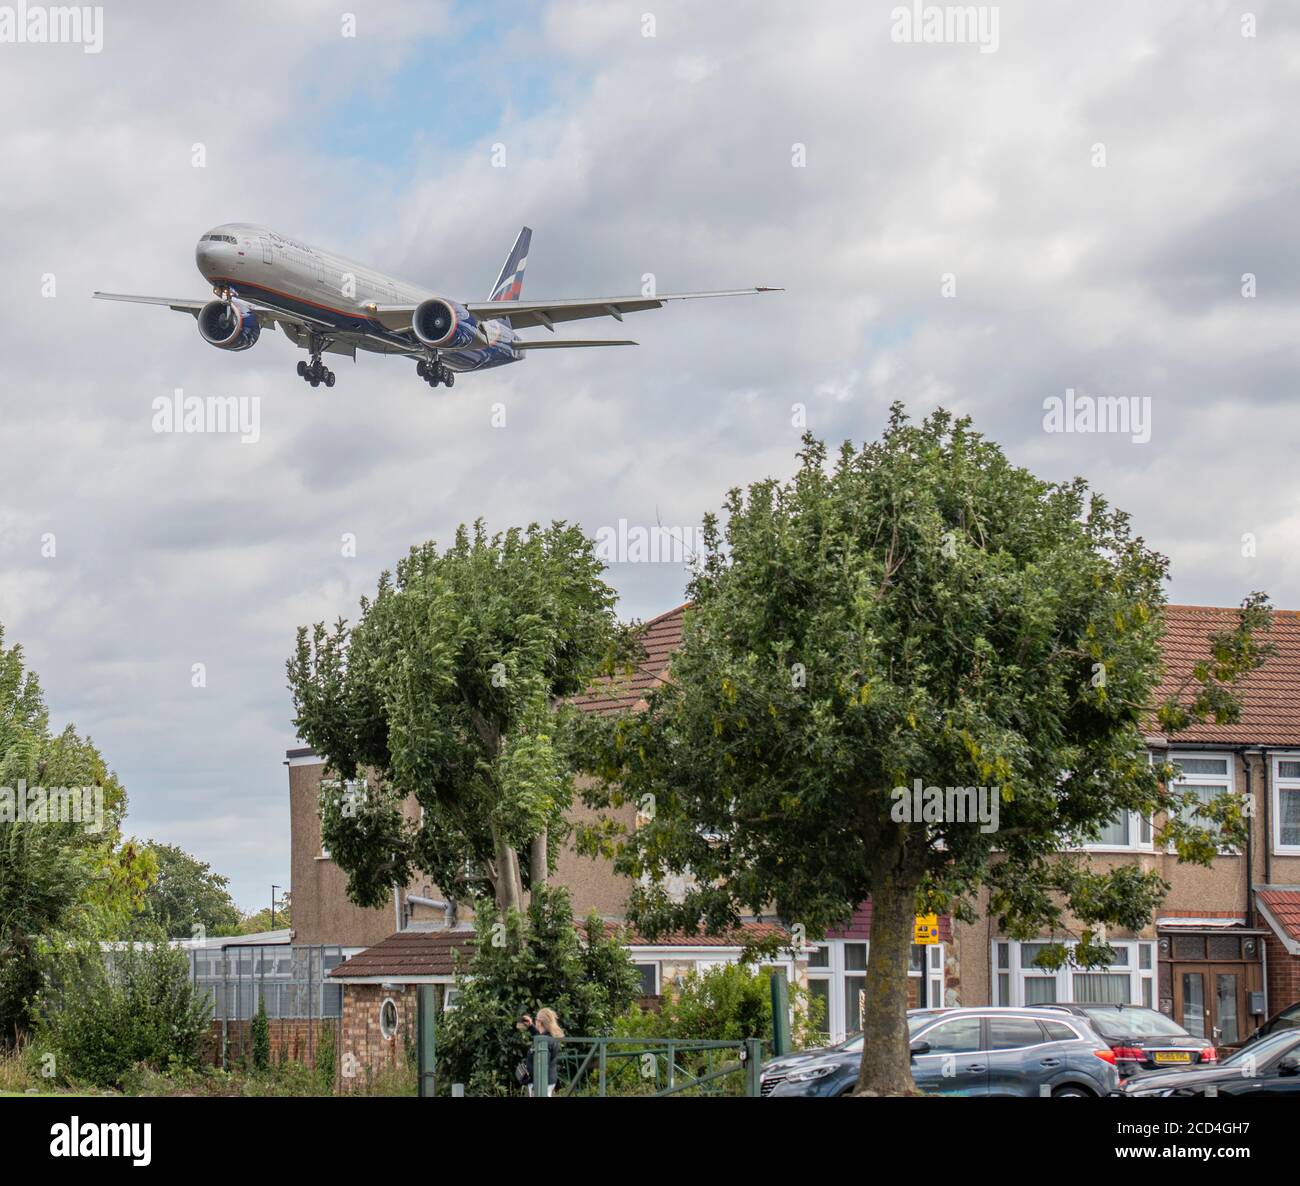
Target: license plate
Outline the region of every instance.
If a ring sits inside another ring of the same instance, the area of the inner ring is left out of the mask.
[[[1191,1057],[1190,1052],[1176,1051],[1156,1051],[1153,1056],[1154,1062],[1159,1063],[1190,1063]]]

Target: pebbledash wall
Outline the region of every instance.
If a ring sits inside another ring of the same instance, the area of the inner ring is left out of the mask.
[[[1208,798],[1225,790],[1253,797],[1251,844],[1240,852],[1222,852],[1208,868],[1181,864],[1152,840],[1161,820],[1119,819],[1085,853],[1098,866],[1133,864],[1158,871],[1172,886],[1165,901],[1142,931],[1109,934],[1118,961],[1107,969],[1044,971],[1033,962],[1040,943],[1068,939],[1068,932],[1023,943],[1009,940],[986,913],[974,925],[941,918],[939,944],[913,947],[909,1000],[915,1005],[1023,1005],[1071,1000],[1124,1001],[1159,1008],[1192,1030],[1228,1043],[1244,1039],[1265,1016],[1300,998],[1300,622],[1294,612],[1276,611],[1271,634],[1279,653],[1244,684],[1245,710],[1235,726],[1200,726],[1173,739],[1149,737],[1152,754],[1181,764],[1181,783]],[[350,954],[403,932],[446,932],[446,912],[411,900],[440,898],[437,887],[426,884],[395,889],[391,904],[370,911],[355,907],[346,899],[344,875],[321,848],[317,804],[324,767],[310,749],[289,752],[295,943],[341,944]],[[783,964],[787,973],[825,1002],[828,1036],[837,1039],[858,1028],[870,935],[870,903],[864,903],[847,926]],[[330,976],[345,985],[339,1056],[354,1055],[361,1073],[373,1073],[401,1055],[400,1033],[413,1023],[413,987],[402,983],[401,961],[386,969],[384,985],[349,983],[346,963]],[[579,704],[593,713],[637,711],[647,690],[667,678],[672,653],[680,643],[685,606],[646,624],[646,661],[629,677],[599,683]],[[659,995],[690,972],[737,958],[739,946],[692,946],[682,943],[630,948],[648,997]],[[557,880],[570,887],[578,916],[593,908],[610,919],[622,918],[630,885],[604,864],[568,851],[561,852]],[[1165,658],[1171,688],[1205,649],[1211,634],[1232,624],[1234,611],[1215,607],[1168,607]],[[391,1036],[380,1015],[390,997],[402,1023]]]

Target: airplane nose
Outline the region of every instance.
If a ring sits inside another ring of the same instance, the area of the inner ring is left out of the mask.
[[[196,264],[201,273],[207,275],[215,266],[217,261],[219,244],[204,240],[197,243],[195,250],[195,256]]]

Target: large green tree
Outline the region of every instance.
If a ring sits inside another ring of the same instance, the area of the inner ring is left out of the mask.
[[[241,915],[228,891],[229,879],[212,871],[210,866],[176,846],[150,841],[146,845],[157,862],[157,872],[146,893],[141,916],[154,922],[168,938],[192,938],[197,927],[210,936],[235,934],[240,925]]]
[[[580,529],[560,523],[489,535],[481,522],[460,530],[445,552],[427,542],[398,563],[395,578],[383,573],[374,600],[363,600],[358,624],[302,628],[288,670],[299,735],[321,753],[336,776],[320,799],[323,836],[334,860],[347,872],[349,893],[360,905],[378,905],[391,890],[422,871],[452,898],[468,900],[489,888],[500,907],[519,909],[526,886],[544,883],[554,860],[552,838],[561,831],[572,796],[572,775],[555,733],[553,703],[582,689],[608,656],[617,633],[613,591],[599,578],[604,567]],[[360,775],[372,779],[363,794],[344,788]],[[422,810],[418,819],[403,811],[412,795]]]
[[[44,950],[57,939],[115,937],[139,903],[156,866],[151,854],[121,834],[127,795],[92,742],[69,725],[57,734],[51,731],[47,706],[36,674],[25,667],[20,646],[5,647],[0,626],[0,1041],[10,1041],[29,1025],[29,1003],[40,982]],[[52,793],[54,789],[76,790],[76,796]]]
[[[1201,719],[1231,720],[1238,709],[1231,685],[1267,653],[1253,635],[1268,620],[1262,596],[1246,600],[1238,629],[1216,639],[1179,694],[1157,703],[1166,560],[1133,534],[1129,519],[1080,480],[1051,484],[1010,463],[997,446],[942,410],[913,425],[896,405],[882,439],[857,450],[846,443],[832,466],[821,444],[806,436],[797,472],[790,482],[762,481],[727,496],[725,528],[708,518],[704,561],[688,592],[693,603],[669,681],[651,693],[645,713],[585,724],[597,807],[637,802],[644,824],[616,844],[618,867],[638,879],[630,910],[642,931],[730,927],[743,912],[772,912],[815,939],[869,898],[873,907],[859,1092],[912,1091],[905,1013],[913,914],[935,908],[970,919],[981,888],[1005,935],[1076,935],[1068,957],[1086,965],[1108,959],[1104,927],[1143,928],[1168,887],[1155,873],[1128,866],[1104,872],[1068,849],[1095,837],[1122,811],[1169,816],[1162,835],[1187,860],[1208,862],[1219,843],[1241,835],[1241,804],[1224,799],[1195,814],[1194,796],[1170,786],[1168,768],[1150,764],[1144,736],[1155,721],[1167,733]],[[901,819],[917,779],[922,787],[990,788],[997,829],[947,813]],[[665,887],[685,873],[688,889],[671,895]]]

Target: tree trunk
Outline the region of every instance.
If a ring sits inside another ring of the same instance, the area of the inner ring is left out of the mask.
[[[539,834],[532,839],[530,847],[530,891],[535,891],[537,887],[547,884],[548,876],[548,839],[547,832],[544,828]]]
[[[494,888],[496,903],[500,909],[522,909],[522,882],[517,854],[501,835],[494,823],[491,828],[497,876]]]
[[[872,896],[871,934],[865,984],[863,1019],[864,1042],[856,1095],[907,1095],[916,1092],[910,1066],[909,1040],[906,1022],[909,959],[912,940],[917,886],[893,872],[875,880]]]

